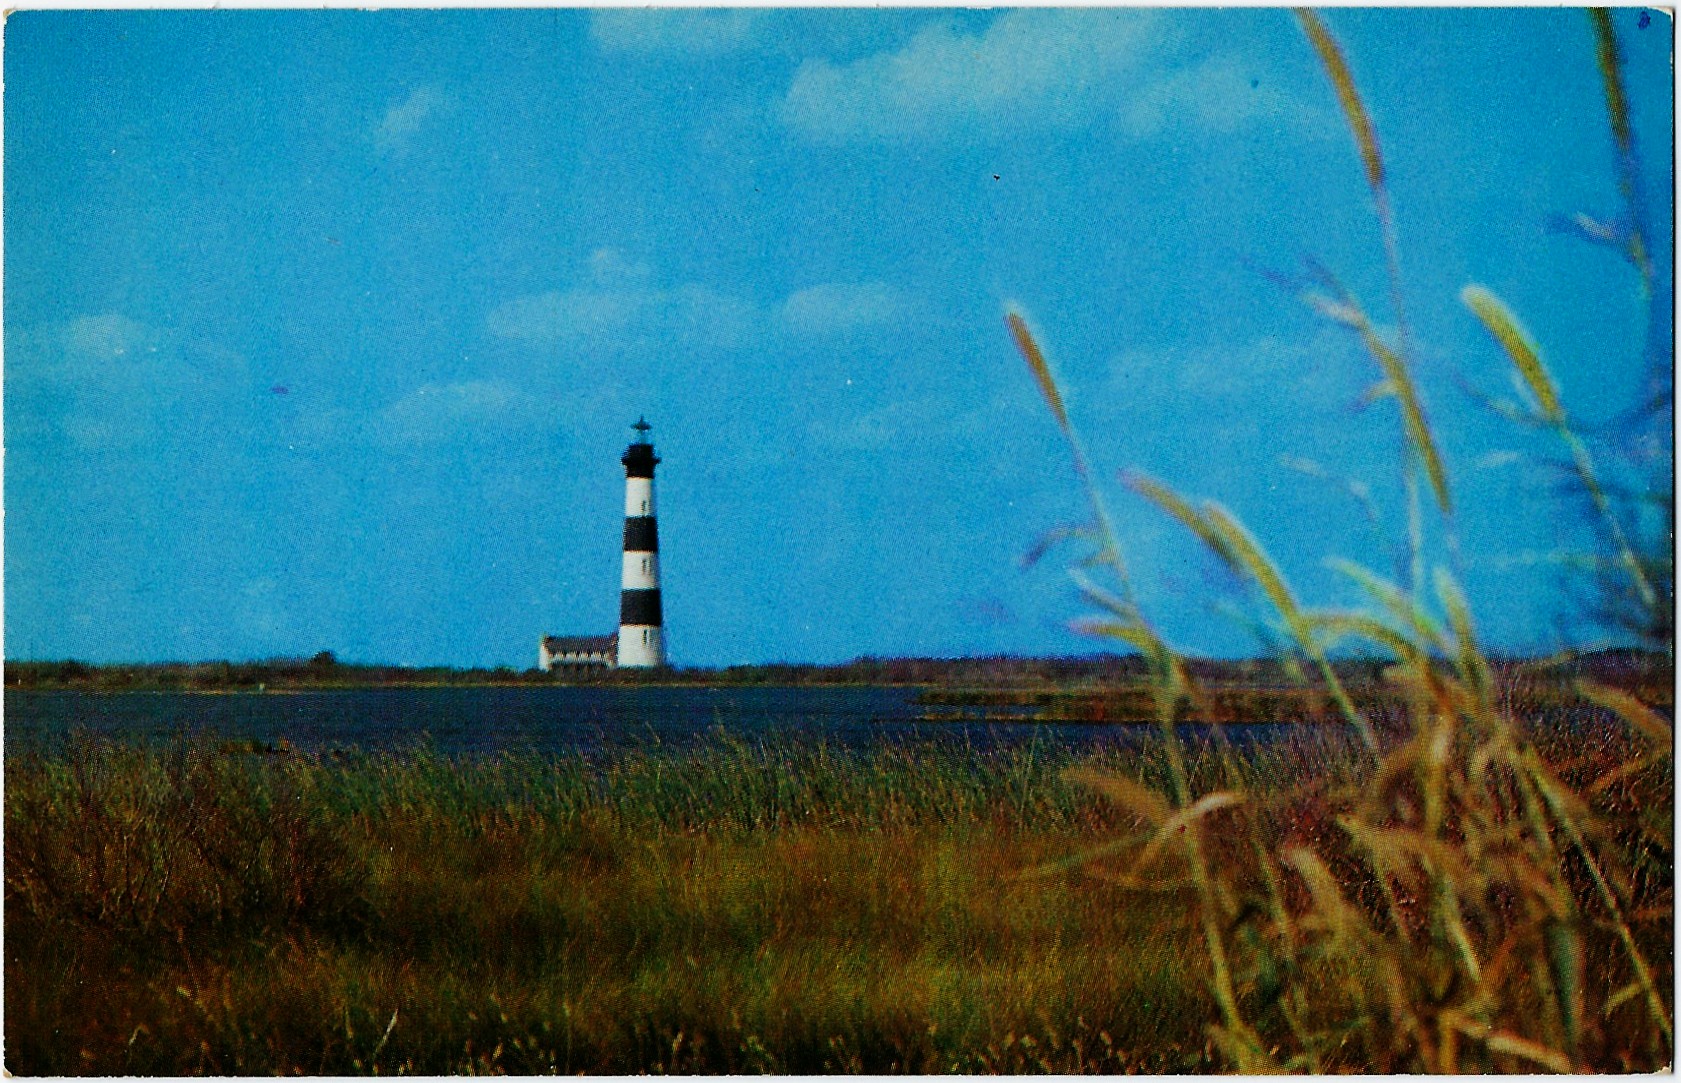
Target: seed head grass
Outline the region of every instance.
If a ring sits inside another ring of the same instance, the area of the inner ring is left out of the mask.
[[[1412,379],[1401,299],[1397,238],[1377,136],[1341,48],[1319,15],[1298,17],[1333,86],[1362,160],[1383,236],[1398,336],[1392,345],[1327,270],[1313,276],[1328,292],[1306,298],[1324,316],[1355,331],[1384,373],[1377,394],[1399,400],[1408,521],[1405,583],[1395,584],[1354,561],[1335,564],[1371,598],[1369,611],[1306,608],[1255,535],[1217,503],[1192,501],[1159,480],[1125,474],[1125,481],[1258,591],[1285,630],[1288,655],[1313,665],[1283,667],[1325,690],[1328,712],[1359,738],[1358,750],[1313,779],[1256,776],[1215,725],[1213,742],[1194,770],[1174,721],[1175,704],[1188,697],[1196,717],[1218,719],[1183,656],[1155,632],[1147,615],[1079,572],[1074,577],[1100,614],[1078,626],[1139,650],[1158,691],[1160,773],[1079,768],[1067,776],[1122,809],[1134,829],[1045,866],[1048,872],[1083,865],[1131,908],[1188,888],[1180,936],[1198,947],[1213,1009],[1204,1026],[1212,1048],[1236,1071],[1434,1072],[1648,1070],[1669,1066],[1673,1053],[1673,723],[1630,691],[1581,683],[1577,691],[1596,707],[1551,720],[1519,673],[1495,666],[1479,642],[1472,606],[1458,582],[1448,470]],[[1554,429],[1570,449],[1577,481],[1599,515],[1618,571],[1647,610],[1646,627],[1671,627],[1656,610],[1672,603],[1652,586],[1528,332],[1490,291],[1471,285],[1461,297],[1517,368],[1534,401],[1533,424]],[[1377,653],[1400,706],[1377,726],[1354,706],[1329,659],[1332,647]],[[1011,315],[1013,334],[1087,482],[1083,449],[1037,343]],[[1607,17],[1594,17],[1620,165],[1632,168],[1615,43]],[[1415,479],[1420,466],[1435,495],[1451,559],[1431,566]]]

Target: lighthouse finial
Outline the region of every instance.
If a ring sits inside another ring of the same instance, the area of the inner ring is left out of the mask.
[[[646,434],[651,430],[651,426],[645,421],[645,416],[639,415],[639,421],[631,427],[638,432],[639,436],[646,443]]]

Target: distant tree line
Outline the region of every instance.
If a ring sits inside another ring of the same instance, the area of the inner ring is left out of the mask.
[[[281,658],[241,662],[221,661],[118,664],[91,664],[78,661],[8,661],[5,665],[5,686],[15,688],[67,688],[100,691],[147,690],[256,690],[260,688],[338,687],[392,685],[470,685],[549,682],[549,676],[536,670],[521,671],[506,667],[491,668],[417,667],[339,663],[333,651],[323,651],[309,658]]]
[[[610,669],[602,666],[559,667],[551,673],[538,669],[433,666],[415,667],[340,662],[331,650],[310,656],[241,662],[222,661],[91,665],[77,660],[5,662],[4,681],[7,688],[101,691],[150,690],[204,691],[388,686],[589,685],[817,686],[822,685],[976,687],[997,689],[1136,684],[1146,678],[1144,661],[1135,655],[1028,657],[1001,655],[957,658],[865,656],[839,664],[774,663],[713,668]],[[1673,683],[1673,656],[1630,648],[1543,659],[1494,659],[1494,668],[1501,679],[1564,686],[1582,678],[1619,687],[1667,690]],[[1205,684],[1284,689],[1301,683],[1294,668],[1282,658],[1193,659],[1186,662],[1190,677]],[[1381,686],[1389,659],[1353,658],[1334,662],[1340,677],[1353,688]],[[1660,702],[1673,701],[1666,690]]]

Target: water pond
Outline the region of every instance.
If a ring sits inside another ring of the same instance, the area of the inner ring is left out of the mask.
[[[676,750],[725,734],[752,741],[821,741],[857,750],[883,743],[953,743],[985,749],[1041,741],[1072,750],[1124,744],[1140,738],[1140,727],[1066,723],[1016,723],[993,721],[925,721],[913,687],[460,687],[456,688],[374,688],[246,693],[5,691],[4,742],[7,753],[52,747],[77,730],[127,740],[168,741],[183,733],[276,745],[283,741],[309,752],[348,749],[403,751],[424,742],[447,755],[507,752],[587,753],[665,745]]]

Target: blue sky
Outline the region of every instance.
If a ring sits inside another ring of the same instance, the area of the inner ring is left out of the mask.
[[[1005,304],[1022,305],[1045,343],[1108,494],[1145,608],[1182,649],[1235,656],[1258,649],[1236,611],[1256,610],[1187,534],[1113,479],[1130,466],[1238,513],[1312,602],[1353,601],[1323,558],[1347,556],[1389,573],[1402,518],[1394,400],[1358,406],[1378,372],[1354,341],[1264,275],[1318,259],[1391,327],[1380,237],[1358,158],[1329,83],[1294,19],[1276,10],[814,10],[23,12],[5,21],[5,656],[103,661],[268,657],[329,649],[358,662],[531,665],[539,633],[605,633],[616,622],[623,449],[638,414],[656,426],[667,633],[676,664],[1098,650],[1067,627],[1086,610],[1066,572],[1078,548],[1020,567],[1039,536],[1087,514],[1058,434],[1005,330]],[[1454,475],[1458,560],[1487,639],[1514,651],[1591,639],[1555,561],[1591,545],[1580,515],[1552,493],[1548,442],[1516,430],[1467,393],[1513,394],[1504,359],[1457,298],[1463,285],[1485,283],[1522,316],[1583,425],[1611,423],[1639,393],[1642,313],[1636,275],[1614,252],[1547,225],[1579,211],[1609,221],[1622,212],[1590,23],[1575,10],[1330,11],[1387,157],[1418,378]],[[1617,11],[1665,290],[1672,275],[1670,19]],[[1368,521],[1348,482],[1367,486],[1380,521]],[[1646,451],[1672,460],[1669,431]]]

